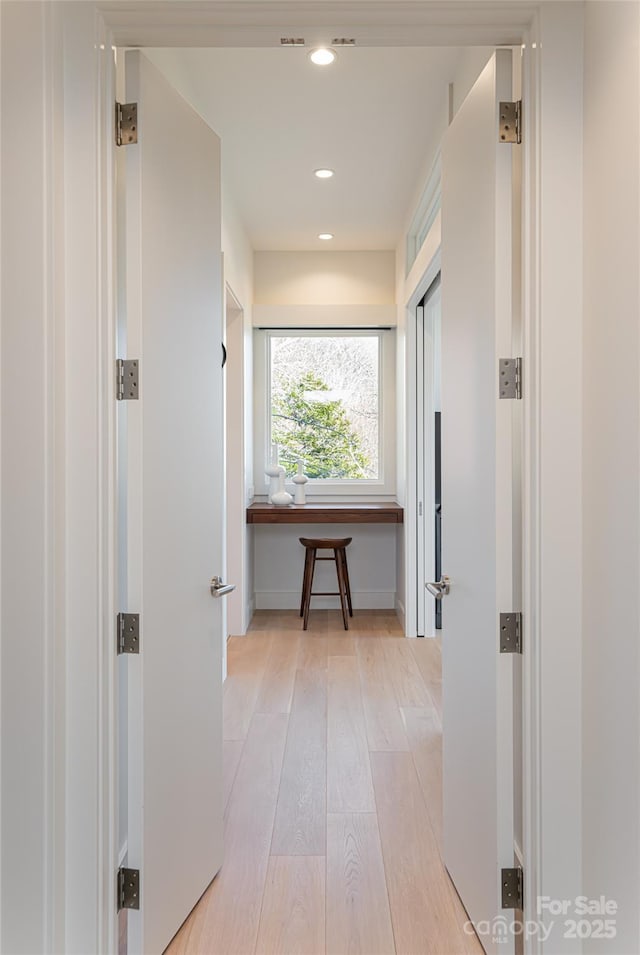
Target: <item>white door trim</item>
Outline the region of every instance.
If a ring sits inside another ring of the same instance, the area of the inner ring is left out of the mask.
[[[64,335],[67,366],[65,408],[66,431],[63,449],[67,463],[67,492],[65,501],[67,626],[66,631],[66,683],[62,698],[66,704],[66,820],[64,844],[65,875],[63,924],[65,951],[112,951],[117,950],[115,881],[118,853],[117,730],[115,628],[116,598],[116,445],[114,385],[115,339],[115,266],[113,116],[115,76],[110,29],[91,6],[78,5],[75,9],[58,13],[65,48],[61,66],[64,90],[64,167],[65,293]]]
[[[425,294],[424,306],[418,306],[414,311],[417,335],[417,344],[415,365],[417,378],[417,415],[419,424],[416,436],[416,447],[423,464],[417,468],[418,482],[416,500],[423,503],[422,514],[417,516],[417,534],[418,540],[417,559],[419,570],[416,579],[416,597],[418,625],[422,617],[422,628],[418,627],[418,632],[427,639],[436,637],[436,617],[437,603],[427,591],[425,581],[436,581],[436,534],[435,519],[436,485],[435,479],[436,447],[435,413],[440,410],[438,399],[439,367],[439,319],[434,302],[441,300],[441,285],[438,273]]]
[[[246,605],[247,585],[246,581],[248,557],[245,515],[246,501],[245,486],[246,400],[245,347],[245,309],[229,284],[225,280],[224,327],[224,341],[227,352],[227,373],[225,377],[225,414],[226,510],[226,564],[224,570],[224,580],[236,585],[236,592],[227,598],[225,619],[226,627],[223,654],[223,680],[227,674],[227,657],[226,642],[229,635],[245,635],[248,624]],[[238,435],[240,439],[240,450],[229,443],[229,435]],[[232,380],[228,368],[236,370],[236,379]]]
[[[404,603],[405,607],[405,634],[409,637],[417,636],[417,605],[416,582],[418,578],[417,549],[418,545],[417,522],[417,462],[418,426],[417,415],[418,385],[416,369],[417,336],[416,331],[416,311],[419,303],[432,285],[440,270],[441,218],[438,212],[405,283],[405,366],[406,450],[404,466],[406,470],[406,494],[404,504],[404,537],[405,585]],[[433,434],[429,433],[424,440],[432,440]]]
[[[60,354],[67,374],[54,421],[46,421],[45,445],[55,461],[64,460],[62,490],[52,469],[42,480],[57,491],[47,525],[56,535],[55,566],[63,568],[64,621],[60,623],[55,662],[45,673],[46,712],[40,739],[46,740],[45,726],[63,726],[65,743],[54,747],[55,778],[65,782],[55,791],[65,810],[46,831],[47,878],[59,880],[48,892],[56,901],[43,936],[53,950],[115,951],[116,781],[113,629],[115,562],[113,348],[114,343],[112,168],[112,44],[271,44],[289,18],[288,3],[243,2],[243,26],[233,26],[239,4],[207,2],[186,6],[176,0],[162,8],[139,1],[118,10],[91,2],[56,6],[54,28],[42,41],[42,59],[63,85],[64,133],[43,156],[43,168],[61,170],[68,185],[64,197],[45,196],[48,212],[41,223],[46,243],[54,236],[50,266],[64,291],[64,304],[56,305],[54,333],[38,328],[39,346],[58,371]],[[337,17],[364,23],[362,44],[384,37],[391,44],[434,42],[501,45],[521,41],[526,45],[525,114],[525,400],[530,408],[526,426],[525,516],[527,551],[525,566],[525,816],[526,898],[533,919],[537,893],[569,898],[580,893],[581,794],[580,757],[581,502],[582,126],[582,5],[573,3],[483,3],[446,7],[440,2],[378,4],[345,0],[337,15],[334,4],[295,2],[296,15],[328,29]],[[53,95],[40,104],[43,124],[54,122],[56,101]],[[388,12],[388,27],[367,25],[368,11]],[[527,944],[531,953],[555,950],[536,937]],[[12,410],[3,408],[3,426],[9,427]],[[9,461],[3,467],[19,469],[22,463]]]
[[[523,312],[525,366],[524,397],[530,408],[524,422],[524,721],[524,855],[527,867],[525,902],[530,918],[536,919],[538,897],[572,898],[580,894],[582,862],[581,750],[582,512],[581,440],[582,362],[582,119],[583,11],[580,4],[540,4],[527,36],[523,72],[523,97],[529,105],[525,123],[523,238],[524,243]],[[531,953],[554,952],[560,946],[564,955],[581,951],[581,943],[552,934],[545,944],[537,934],[527,945]],[[571,368],[564,374],[569,354]]]

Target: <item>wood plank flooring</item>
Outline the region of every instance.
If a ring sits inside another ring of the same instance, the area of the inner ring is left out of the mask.
[[[297,612],[260,612],[255,615],[249,635],[229,639],[229,671],[224,700],[225,864],[168,948],[167,955],[483,955],[479,941],[462,930],[467,917],[442,863],[441,730],[440,648],[436,640],[404,640],[393,612],[357,612],[347,633],[337,611],[312,611],[309,631],[302,632]]]

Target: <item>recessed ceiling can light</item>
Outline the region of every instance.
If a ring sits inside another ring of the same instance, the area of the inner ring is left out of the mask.
[[[332,64],[336,58],[336,53],[332,49],[324,47],[320,47],[313,50],[310,54],[311,61],[316,65],[323,66]]]
[[[321,168],[314,170],[315,176],[320,179],[326,179],[330,178],[334,176],[334,170],[327,168]]]
[[[330,240],[334,238],[334,235],[331,233],[320,233],[317,237],[321,240],[326,241]]]

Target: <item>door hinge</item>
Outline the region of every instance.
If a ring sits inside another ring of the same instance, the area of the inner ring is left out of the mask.
[[[522,399],[522,358],[501,358],[499,361],[499,399]]]
[[[140,616],[136,613],[118,613],[117,618],[117,653],[122,654],[126,653],[131,654],[138,654],[140,645]]]
[[[116,394],[117,400],[137,400],[139,396],[139,383],[138,379],[139,365],[138,360],[129,360],[117,359],[116,364]]]
[[[500,613],[500,641],[499,643],[500,653],[522,653],[522,612],[512,612],[510,613]]]
[[[501,904],[502,909],[523,909],[524,902],[523,893],[523,869],[520,867],[502,868],[501,873],[502,899]]]
[[[420,516],[421,517],[423,513],[423,506],[422,502],[419,502],[418,505],[418,516]]]
[[[520,144],[522,141],[522,100],[511,102],[500,102],[499,140],[504,143],[513,144]]]
[[[140,870],[122,867],[118,869],[117,878],[117,889],[118,911],[125,909],[132,909],[139,910],[140,906]]]
[[[136,103],[121,104],[116,102],[115,107],[115,141],[117,146],[134,144],[138,142],[138,124],[137,120],[138,104]]]

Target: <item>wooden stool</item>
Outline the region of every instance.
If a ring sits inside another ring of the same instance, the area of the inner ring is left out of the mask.
[[[346,551],[346,547],[351,543],[352,538],[340,539],[316,539],[300,538],[300,543],[306,548],[301,603],[300,616],[304,618],[303,629],[307,631],[311,597],[317,595],[336,595],[340,597],[345,631],[349,629],[347,610],[349,615],[353,615]],[[312,586],[316,560],[330,560],[335,561],[339,592],[312,592]],[[317,557],[317,551],[325,549],[333,550],[333,557]]]

